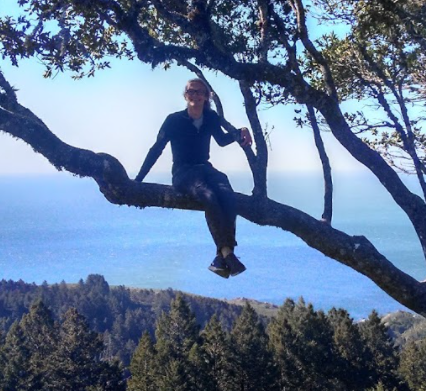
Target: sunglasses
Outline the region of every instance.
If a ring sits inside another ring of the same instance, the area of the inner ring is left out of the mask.
[[[194,95],[201,96],[205,96],[207,95],[207,91],[202,89],[200,90],[192,89],[188,89],[187,91],[186,89],[186,94],[190,96],[196,96]]]

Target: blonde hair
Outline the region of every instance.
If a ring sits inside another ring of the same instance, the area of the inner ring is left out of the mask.
[[[212,94],[210,86],[202,79],[200,78],[189,79],[185,87],[184,94],[185,95],[187,91],[190,84],[193,83],[197,83],[201,84],[205,87],[206,91],[206,96],[208,99],[204,104],[204,109],[211,109],[211,98]]]

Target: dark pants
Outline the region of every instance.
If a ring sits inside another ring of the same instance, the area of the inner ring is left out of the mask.
[[[214,168],[209,162],[205,164],[191,165],[184,165],[174,169],[172,183],[176,190],[184,194],[191,195],[204,206],[206,220],[211,234],[216,245],[218,251],[223,247],[230,247],[232,250],[236,244],[235,237],[235,225],[236,219],[235,196],[233,190],[226,175]]]

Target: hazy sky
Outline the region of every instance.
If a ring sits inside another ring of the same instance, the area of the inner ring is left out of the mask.
[[[43,65],[34,59],[22,62],[18,68],[12,66],[8,60],[0,60],[0,66],[6,77],[18,91],[18,100],[44,121],[54,133],[64,141],[77,147],[91,149],[97,152],[107,152],[120,160],[130,175],[134,175],[138,170],[149,148],[155,140],[159,127],[169,113],[183,109],[185,105],[182,93],[187,80],[195,76],[184,68],[174,67],[166,72],[160,68],[152,71],[150,67],[137,61],[117,60],[112,61],[112,69],[101,71],[93,78],[77,81],[71,80],[71,74],[59,74],[53,79],[43,79]],[[259,113],[263,124],[271,130],[270,171],[312,171],[321,169],[311,130],[295,128],[293,106],[270,109],[261,108]],[[35,154],[29,146],[0,132],[0,175],[56,173],[55,169],[40,155]],[[225,77],[207,74],[223,103],[227,119],[236,127],[249,126],[236,82]],[[247,171],[248,167],[244,154],[236,144],[223,148],[217,147],[213,140],[211,160],[215,166],[226,171]],[[323,135],[334,171],[352,171],[363,169],[327,132]],[[171,156],[169,145],[153,169],[152,173],[169,172],[171,167]],[[1,15],[13,9],[14,0],[2,0]]]

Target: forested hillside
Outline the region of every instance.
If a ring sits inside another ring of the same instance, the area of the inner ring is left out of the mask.
[[[171,301],[179,294],[183,294],[196,316],[197,323],[203,327],[215,313],[224,327],[230,329],[234,321],[241,312],[241,306],[229,304],[223,301],[197,296],[184,294],[174,290],[130,289],[123,286],[110,287],[102,275],[89,275],[85,281],[80,280],[78,284],[72,285],[64,283],[49,285],[45,283],[39,286],[34,284],[28,284],[22,281],[0,281],[0,330],[6,333],[14,322],[21,319],[24,314],[28,312],[32,303],[40,299],[51,311],[54,319],[59,320],[69,308],[74,308],[87,319],[88,324],[93,331],[104,334],[106,359],[117,358],[125,364],[129,364],[130,358],[143,332],[147,332],[153,336],[157,319],[163,311],[169,312]]]
[[[74,285],[45,283],[39,286],[22,282],[0,281],[0,391],[45,390],[129,390],[133,391],[154,390],[243,390],[247,391],[278,390],[420,390],[425,381],[426,323],[423,318],[406,313],[389,314],[382,319],[373,311],[368,319],[356,323],[344,309],[333,309],[325,313],[300,299],[297,303],[288,298],[280,308],[239,299],[237,304],[185,294],[170,289],[161,291],[109,286],[102,276],[90,275],[86,280]]]

